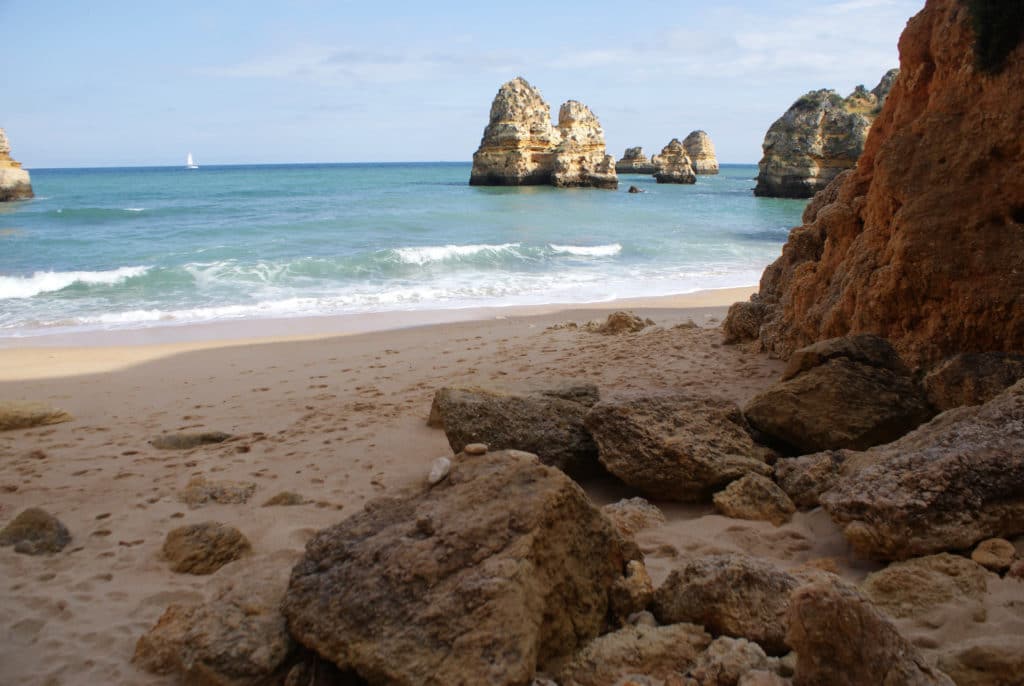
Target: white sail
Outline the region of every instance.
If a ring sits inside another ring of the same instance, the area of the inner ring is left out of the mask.
[[[191,169],[197,169],[198,165],[194,161],[190,151],[187,155],[186,164],[186,168]]]

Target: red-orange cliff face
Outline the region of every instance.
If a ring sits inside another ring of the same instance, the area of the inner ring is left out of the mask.
[[[1024,350],[1024,44],[1015,47],[997,74],[984,73],[975,68],[970,11],[961,0],[928,0],[924,9],[910,21],[900,40],[901,72],[880,116],[874,123],[856,169],[839,177],[812,201],[804,215],[805,225],[793,230],[780,258],[766,269],[753,302],[734,305],[726,324],[727,337],[736,340],[756,333],[764,350],[782,356],[814,341],[854,333],[874,333],[889,338],[911,364],[927,364],[956,352]]]

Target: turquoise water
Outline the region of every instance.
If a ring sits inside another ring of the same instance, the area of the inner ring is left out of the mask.
[[[803,201],[756,198],[751,193],[756,166],[725,166],[719,176],[700,176],[695,186],[658,185],[648,176],[622,176],[619,191],[469,187],[469,163],[204,167],[200,169],[166,168],[31,170],[35,200],[0,205],[0,337],[80,330],[142,327],[215,320],[525,304],[595,302],[616,298],[661,295],[757,283],[764,267],[778,255],[790,227],[799,223]],[[648,191],[642,194],[625,193],[630,184]]]

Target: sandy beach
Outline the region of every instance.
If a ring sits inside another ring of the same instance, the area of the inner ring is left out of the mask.
[[[460,313],[460,320],[389,329],[378,322],[280,322],[245,340],[212,337],[217,330],[146,332],[146,337],[170,333],[168,342],[138,344],[134,333],[84,336],[82,345],[38,345],[0,350],[0,399],[46,402],[72,413],[74,421],[46,427],[0,433],[0,523],[29,506],[40,506],[58,517],[71,531],[73,542],[58,555],[31,557],[0,548],[0,666],[5,684],[174,683],[137,670],[130,662],[136,642],[171,602],[201,601],[217,581],[248,560],[231,564],[210,577],[172,573],[160,553],[166,533],[178,525],[214,520],[237,526],[253,543],[252,557],[291,566],[312,533],[361,509],[368,500],[423,479],[434,458],[452,454],[443,431],[426,426],[432,395],[441,386],[462,385],[512,389],[542,388],[561,378],[596,382],[603,397],[663,389],[721,396],[742,404],[777,378],[783,364],[739,346],[723,346],[718,325],[729,303],[746,298],[753,288],[706,292],[651,302],[607,303],[586,308]],[[710,507],[661,504],[668,522],[637,535],[656,586],[682,554],[743,551],[791,568],[826,557],[849,580],[858,581],[877,566],[850,560],[840,533],[820,509],[798,514],[785,526],[721,517]],[[951,615],[930,626],[902,627],[924,647],[955,630],[959,637],[1000,625],[1006,588],[990,588],[987,624],[959,623]],[[196,478],[255,485],[246,503],[189,508],[180,498],[188,482]],[[656,324],[637,333],[606,335],[559,325],[597,320],[626,307]],[[224,443],[185,450],[157,450],[148,441],[161,434],[180,431],[225,431],[234,437]],[[601,480],[583,485],[598,505],[632,495],[622,486]],[[309,503],[291,507],[264,507],[266,500],[283,491],[297,493]],[[349,326],[349,333],[311,329]]]

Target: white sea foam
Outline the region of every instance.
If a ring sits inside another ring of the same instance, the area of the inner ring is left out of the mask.
[[[487,252],[496,253],[513,250],[520,247],[520,243],[506,243],[494,245],[484,244],[472,245],[455,245],[412,247],[394,249],[397,255],[402,262],[410,264],[422,265],[433,262],[438,262],[455,258],[463,258]]]
[[[29,298],[42,293],[60,291],[76,283],[95,284],[114,284],[122,282],[126,279],[143,275],[148,271],[149,266],[130,266],[108,271],[72,271],[68,272],[38,271],[27,277],[9,276],[0,276],[0,299]]]
[[[548,245],[555,253],[564,253],[577,256],[594,257],[609,257],[617,255],[622,252],[622,246],[618,243],[594,246],[578,246],[551,244]]]

